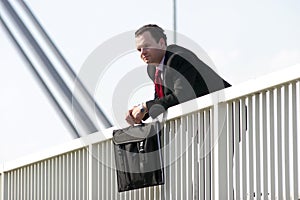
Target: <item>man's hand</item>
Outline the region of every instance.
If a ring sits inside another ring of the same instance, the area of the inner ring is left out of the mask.
[[[128,111],[126,114],[125,120],[126,120],[128,124],[133,125],[135,124],[135,120],[133,116],[132,115],[133,108],[129,110]]]
[[[135,106],[127,112],[125,120],[126,120],[128,124],[132,125],[136,124],[140,124],[142,121],[142,120],[147,112],[146,111],[147,109],[143,103],[142,105],[143,111],[142,111],[140,106]]]
[[[136,122],[142,123],[141,122],[145,115],[145,112],[142,112],[140,107],[139,106],[135,106],[132,111],[132,115]]]

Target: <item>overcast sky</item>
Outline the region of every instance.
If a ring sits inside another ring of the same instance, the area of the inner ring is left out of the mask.
[[[233,85],[282,69],[300,62],[300,0],[268,0],[240,1],[236,0],[222,1],[177,0],[177,31],[197,44],[205,51],[213,62],[217,72]],[[45,1],[26,0],[29,6],[59,49],[71,65],[76,73],[80,72],[86,61],[95,50],[105,42],[128,31],[133,31],[145,24],[155,23],[167,30],[173,30],[173,5],[171,0],[165,1],[160,0],[144,1],[138,0],[122,1],[112,0],[103,2],[98,0],[72,1],[51,0]],[[15,159],[21,156],[45,149],[72,139],[71,135],[64,125],[49,101],[32,75],[29,69],[11,41],[2,26],[0,24],[0,64],[1,68],[0,79],[0,89],[1,93],[0,104],[0,162]],[[113,73],[107,73],[99,87],[101,94],[97,101],[114,124],[114,119],[111,115],[112,107],[113,86],[108,81],[117,83],[120,77],[116,77]],[[132,66],[143,65],[134,51],[125,56],[115,59],[113,63],[116,69],[123,69],[123,74],[132,69]],[[149,86],[146,93],[141,98],[146,100],[149,96]],[[112,87],[110,90],[102,90],[103,85]],[[133,98],[129,102],[133,104],[138,100]],[[139,94],[144,94],[142,90]]]

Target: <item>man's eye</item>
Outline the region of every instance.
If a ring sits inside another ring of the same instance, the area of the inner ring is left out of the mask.
[[[136,50],[140,51],[138,52],[141,52],[141,48],[140,48]]]

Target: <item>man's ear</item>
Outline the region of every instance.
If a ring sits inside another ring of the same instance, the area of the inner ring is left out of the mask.
[[[160,47],[165,48],[166,46],[165,41],[162,37],[159,41],[159,43]]]

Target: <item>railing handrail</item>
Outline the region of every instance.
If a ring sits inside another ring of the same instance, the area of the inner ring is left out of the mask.
[[[254,79],[245,82],[208,95],[177,105],[168,109],[166,113],[166,120],[170,120],[205,108],[210,107],[217,103],[222,102],[228,101],[259,92],[276,86],[295,81],[295,80],[300,78],[300,63],[291,67]],[[15,160],[5,162],[0,165],[0,173],[8,171],[28,165],[34,163],[44,160],[76,150],[82,148],[86,147],[92,144],[98,143],[112,138],[112,131],[117,127],[113,127],[76,139],[75,139],[60,145],[55,146],[49,149],[45,150],[19,158]]]
[[[226,93],[225,98],[220,102],[223,102],[228,101],[246,96],[250,94],[254,94],[271,88],[276,88],[277,86],[292,82],[300,78],[300,63],[283,69],[278,71],[273,72],[257,78],[249,80],[234,86],[226,89]]]
[[[97,132],[66,142],[41,151],[18,158],[18,159],[5,162],[2,165],[2,170],[0,166],[0,173],[18,168],[47,159],[70,152],[83,148],[95,143],[103,142],[103,141],[111,139],[111,135],[112,131],[116,127],[113,127]]]

